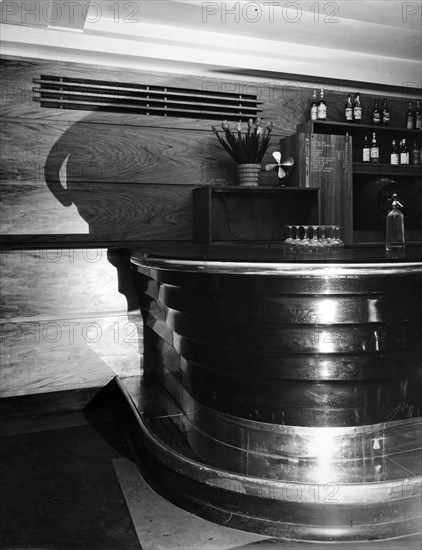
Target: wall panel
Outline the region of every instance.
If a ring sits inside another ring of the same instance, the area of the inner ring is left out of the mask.
[[[104,385],[116,375],[132,376],[141,374],[142,330],[139,309],[131,294],[130,283],[118,264],[107,249],[59,249],[3,251],[1,257],[1,285],[2,317],[0,321],[1,352],[0,357],[0,396],[4,397],[88,387],[98,387]]]

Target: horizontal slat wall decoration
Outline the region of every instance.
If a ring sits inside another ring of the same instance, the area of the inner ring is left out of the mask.
[[[269,82],[234,81],[197,76],[150,72],[146,73],[134,70],[99,66],[87,66],[75,63],[64,63],[38,60],[32,61],[2,59],[2,100],[0,104],[0,117],[11,119],[30,119],[34,121],[62,121],[75,122],[85,120],[95,124],[115,124],[120,126],[157,127],[191,131],[195,129],[210,135],[210,143],[215,140],[210,128],[211,124],[219,124],[223,120],[219,115],[209,121],[195,117],[164,117],[151,114],[147,116],[134,112],[121,112],[93,111],[89,113],[83,110],[43,108],[33,100],[34,79],[39,79],[41,73],[59,77],[64,75],[77,79],[84,79],[88,74],[95,75],[96,80],[112,81],[123,86],[132,83],[138,86],[175,87],[183,90],[189,81],[189,90],[202,95],[208,95],[212,92],[217,92],[225,96],[229,93],[244,95],[253,94],[261,104],[263,122],[274,121],[274,136],[281,137],[294,133],[298,123],[303,121],[310,95],[309,88],[300,89]],[[185,141],[189,141],[188,135]]]
[[[139,85],[131,83],[121,83],[110,81],[71,78],[63,76],[42,75],[32,80],[39,85],[33,88],[35,95],[33,99],[40,103],[41,107],[118,112],[136,112],[137,114],[208,119],[220,118],[229,120],[246,121],[250,118],[255,118],[261,111],[259,107],[261,105],[256,96],[249,94],[211,91],[149,85]]]

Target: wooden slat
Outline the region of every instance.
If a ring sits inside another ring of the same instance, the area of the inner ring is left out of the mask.
[[[42,103],[47,102],[51,102],[55,99],[61,103],[69,102],[70,103],[84,102],[84,98],[90,98],[92,103],[97,104],[105,104],[117,107],[121,105],[133,108],[139,106],[143,107],[150,104],[199,107],[196,111],[201,107],[212,107],[223,112],[229,112],[250,113],[250,116],[255,116],[257,109],[256,107],[244,105],[240,100],[232,105],[220,102],[204,101],[198,102],[186,101],[182,95],[180,99],[171,99],[151,97],[146,94],[140,95],[139,97],[128,95],[117,95],[111,91],[100,95],[97,92],[93,93],[83,91],[79,93],[72,91],[55,90],[46,88],[34,88],[34,91],[42,95],[34,97],[34,101]],[[195,112],[195,109],[184,109],[188,112]],[[209,111],[211,113],[220,114],[219,112]]]
[[[68,79],[53,80],[47,77],[34,78],[33,82],[42,86],[34,87],[33,91],[39,92],[43,91],[55,91],[60,90],[61,93],[76,93],[75,91],[90,95],[86,90],[98,91],[102,95],[113,95],[113,97],[151,97],[151,100],[154,96],[163,97],[188,97],[205,99],[209,99],[226,103],[233,102],[240,102],[245,105],[249,104],[254,105],[261,103],[253,95],[220,93],[216,92],[212,94],[205,91],[196,91],[188,89],[165,88],[159,89],[158,87],[145,85],[141,86],[133,84],[131,85],[120,85],[119,83],[98,81],[80,80],[71,81]]]
[[[122,110],[135,111],[145,111],[140,114],[148,115],[151,112],[157,114],[161,113],[161,116],[181,116],[185,113],[193,117],[210,119],[221,118],[240,119],[244,120],[256,115],[256,109],[251,109],[250,113],[246,108],[227,107],[224,111],[221,106],[220,110],[210,110],[206,109],[202,110],[200,108],[206,104],[198,105],[198,109],[187,109],[184,102],[178,102],[158,101],[164,105],[160,107],[154,107],[148,104],[148,100],[131,104],[124,102],[110,101],[112,102],[101,101],[101,98],[94,98],[90,101],[76,98],[72,99],[63,99],[61,98],[53,99],[43,96],[34,98],[35,101],[40,103],[41,107],[62,108],[74,109],[78,108],[88,110],[95,110],[100,111],[106,108],[114,112]],[[154,100],[149,103],[154,103]]]

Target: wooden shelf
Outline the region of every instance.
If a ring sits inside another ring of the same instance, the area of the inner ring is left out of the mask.
[[[375,164],[359,162],[360,163],[354,162],[353,165],[353,174],[371,174],[383,176],[393,175],[398,176],[410,176],[414,177],[422,174],[422,167],[419,165],[410,165],[402,166],[404,165],[379,164]]]
[[[385,218],[391,205],[391,198],[394,193],[398,193],[404,206],[406,237],[408,243],[421,241],[422,232],[421,217],[421,191],[422,165],[390,165],[391,140],[405,138],[411,145],[415,140],[419,145],[422,140],[422,132],[418,130],[409,130],[399,127],[400,122],[398,118],[391,126],[375,126],[367,124],[351,124],[339,121],[308,121],[298,126],[298,133],[281,140],[280,146],[286,155],[292,156],[295,161],[296,170],[290,175],[290,183],[294,182],[299,187],[320,187],[321,223],[329,225],[336,224],[343,226],[344,243],[349,244],[360,242],[383,241],[385,226]],[[369,137],[371,131],[376,131],[380,149],[380,164],[362,162],[362,148],[365,133]]]
[[[306,121],[306,122],[298,126],[298,131],[302,131],[306,130],[310,127],[315,127],[323,129],[327,133],[332,133],[337,134],[341,132],[339,131],[344,129],[343,134],[354,130],[359,131],[359,130],[369,132],[387,132],[402,133],[407,135],[418,136],[422,137],[422,131],[418,129],[414,129],[410,130],[403,127],[391,126],[380,126],[364,124],[352,124],[344,122],[328,121]]]
[[[254,187],[242,186],[212,186],[212,193],[235,193],[244,194],[255,193],[259,194],[266,193],[270,193],[274,194],[283,193],[286,191],[299,193],[308,192],[313,192],[315,189],[307,188],[290,187],[272,186],[258,186]]]

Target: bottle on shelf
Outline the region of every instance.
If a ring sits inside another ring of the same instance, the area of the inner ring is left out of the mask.
[[[384,98],[382,103],[381,110],[382,122],[383,126],[388,126],[390,123],[390,111],[388,105],[387,98]]]
[[[324,92],[322,88],[320,91],[320,97],[318,102],[317,111],[317,119],[320,120],[326,120],[327,116],[327,105],[325,100],[324,99]]]
[[[408,110],[406,111],[405,118],[405,127],[408,129],[414,129],[415,125],[415,118],[414,113],[412,107],[412,103],[410,100],[408,103]]]
[[[344,112],[344,114],[346,122],[353,122],[353,109],[351,99],[351,94],[348,94],[347,97],[347,101],[345,105]]]
[[[403,208],[403,206],[398,200],[397,194],[393,194],[392,201],[392,209],[388,214],[386,220],[386,239],[385,248],[387,252],[404,250],[405,246],[404,216],[399,209],[399,207]]]
[[[374,131],[371,143],[370,152],[370,162],[373,163],[379,163],[379,146],[377,140],[376,134]]]
[[[310,108],[310,118],[313,122],[314,121],[318,119],[318,107],[317,94],[316,90],[313,90],[313,94],[311,103]]]
[[[415,165],[420,165],[421,161],[421,153],[420,148],[418,145],[416,141],[415,140],[412,150],[412,164]]]
[[[377,98],[374,103],[374,108],[372,112],[372,123],[375,125],[380,125],[381,121],[381,112],[379,108],[378,102]]]
[[[353,104],[353,118],[356,124],[357,123],[361,123],[363,110],[362,105],[360,101],[360,93],[356,93],[355,96],[355,100]]]
[[[370,162],[370,146],[369,142],[368,137],[366,134],[364,137],[364,142],[362,152],[362,161],[365,162]]]
[[[415,128],[421,130],[422,130],[422,111],[419,100],[416,101],[415,120]]]
[[[392,140],[392,147],[390,155],[390,164],[393,165],[399,165],[399,152],[396,144],[396,140]]]
[[[409,165],[409,151],[406,144],[406,139],[402,139],[400,151],[400,164],[403,165]]]

